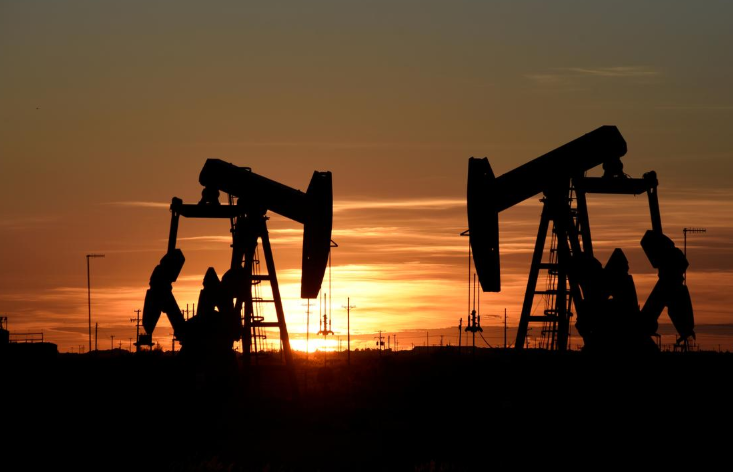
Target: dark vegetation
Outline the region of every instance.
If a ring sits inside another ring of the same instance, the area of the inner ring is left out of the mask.
[[[563,355],[534,351],[479,350],[476,355],[438,349],[428,352],[355,352],[349,368],[343,356],[330,358],[326,368],[321,353],[296,361],[300,396],[294,399],[283,367],[265,359],[245,372],[239,360],[237,374],[228,377],[226,368],[204,371],[168,354],[149,352],[132,355],[123,350],[89,355],[13,356],[3,358],[2,398],[4,442],[3,470],[255,470],[488,470],[508,465],[522,470],[532,463],[550,466],[565,464],[593,469],[613,465],[651,465],[695,463],[727,454],[730,441],[731,397],[729,384],[733,355],[713,353],[665,353],[641,358],[591,357],[574,351]]]

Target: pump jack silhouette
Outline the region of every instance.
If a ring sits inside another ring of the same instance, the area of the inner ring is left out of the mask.
[[[143,325],[147,335],[152,335],[161,313],[165,312],[181,345],[181,355],[213,362],[233,354],[232,347],[235,341],[242,339],[244,356],[248,360],[256,343],[258,328],[278,328],[292,388],[297,393],[292,355],[267,226],[267,211],[272,211],[304,225],[301,288],[301,298],[315,298],[320,290],[329,255],[332,225],[332,176],[330,172],[314,172],[306,193],[302,192],[253,173],[250,168],[240,167],[215,159],[208,159],[200,173],[199,182],[204,186],[199,204],[184,204],[179,198],[173,198],[170,209],[172,214],[167,252],[151,275],[143,312]],[[230,267],[220,280],[213,266],[207,270],[199,297],[197,314],[186,321],[172,293],[172,283],[176,281],[185,261],[182,251],[175,247],[180,216],[191,218],[219,218],[231,220],[232,254]],[[278,321],[265,321],[255,308],[264,303],[274,303]],[[253,294],[254,287],[266,281],[270,283],[273,299],[263,300]],[[257,250],[261,241],[267,273],[259,274]],[[219,195],[222,191],[228,194],[229,204],[219,203]]]
[[[627,151],[626,143],[616,126],[604,126],[496,178],[487,159],[469,158],[467,194],[469,234],[475,265],[483,291],[500,292],[499,213],[541,192],[543,207],[516,340],[516,349],[524,348],[529,322],[541,322],[552,336],[550,347],[561,352],[567,349],[573,306],[577,312],[576,328],[584,340],[585,350],[610,351],[620,348],[629,351],[649,351],[658,349],[652,337],[656,335],[659,317],[665,307],[679,335],[677,343],[686,346],[688,339],[695,337],[693,310],[689,292],[682,279],[689,262],[680,249],[663,233],[657,193],[657,174],[652,171],[639,178],[631,178],[624,173],[621,158]],[[641,238],[641,245],[653,267],[658,269],[659,279],[643,307],[639,308],[636,290],[625,255],[620,248],[614,250],[605,267],[594,256],[586,199],[588,193],[636,195],[647,192],[652,227]],[[533,300],[536,295],[547,296],[550,302],[543,315],[532,315]],[[553,285],[546,290],[536,290],[539,271],[546,271]],[[542,260],[550,222],[552,222],[552,241],[549,260]],[[599,165],[603,165],[604,177],[586,177],[585,172]]]

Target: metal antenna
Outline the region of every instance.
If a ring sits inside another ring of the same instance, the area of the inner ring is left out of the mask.
[[[87,269],[88,289],[88,310],[89,318],[88,316],[89,339],[89,351],[92,352],[92,345],[91,322],[91,296],[90,273],[90,258],[103,258],[106,256],[103,254],[86,254]]]
[[[350,365],[350,351],[351,353],[350,346],[350,308],[356,308],[356,306],[350,304],[350,297],[347,297],[347,305],[341,307],[347,309],[347,364]]]

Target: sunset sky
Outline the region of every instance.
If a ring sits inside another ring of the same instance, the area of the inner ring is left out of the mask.
[[[141,309],[150,273],[166,250],[170,200],[174,195],[192,204],[200,199],[199,171],[208,157],[222,159],[304,191],[314,170],[334,172],[334,241],[331,290],[335,332],[345,334],[347,296],[354,306],[351,327],[371,343],[372,332],[449,328],[467,315],[467,252],[465,196],[468,157],[489,157],[497,176],[602,125],[617,125],[628,144],[624,171],[634,177],[656,170],[664,230],[681,248],[683,227],[707,227],[708,233],[688,237],[689,283],[700,334],[731,335],[733,295],[733,4],[727,1],[398,1],[222,1],[0,0],[0,315],[9,316],[10,332],[41,331],[64,352],[87,344],[86,253],[104,253],[106,258],[92,260],[93,321],[100,323],[99,348],[109,348],[111,334],[125,346],[134,335],[133,310]],[[646,197],[590,197],[592,234],[602,263],[616,246],[626,250],[642,304],[657,278],[638,244],[649,223]],[[508,313],[510,327],[517,324],[541,207],[538,196],[500,215],[503,292],[482,295],[482,314]],[[188,260],[173,290],[181,306],[196,302],[206,267],[225,272],[229,258],[229,223],[182,219],[178,243]],[[301,226],[273,214],[269,225],[290,330],[298,340],[305,331],[305,305],[299,298]],[[155,333],[168,349],[171,329],[163,320]],[[500,318],[484,315],[483,324],[500,326]],[[733,336],[716,340],[733,350]],[[319,330],[312,315],[311,332]]]

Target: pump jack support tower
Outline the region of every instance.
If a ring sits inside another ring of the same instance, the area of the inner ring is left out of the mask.
[[[258,328],[278,328],[285,359],[293,389],[297,392],[291,351],[272,250],[266,224],[266,213],[270,210],[294,221],[304,224],[301,289],[301,298],[315,298],[320,290],[329,256],[332,224],[332,177],[330,172],[314,172],[306,194],[254,173],[249,168],[236,166],[220,160],[208,159],[202,170],[198,181],[204,186],[199,204],[186,204],[174,197],[171,204],[171,222],[167,253],[153,272],[143,311],[143,324],[147,334],[151,335],[162,312],[166,312],[184,354],[207,356],[212,352],[231,351],[233,342],[241,338],[245,357],[249,359]],[[196,315],[186,321],[172,294],[171,284],[177,279],[185,260],[180,249],[175,248],[180,215],[187,218],[218,218],[231,220],[232,255],[229,269],[220,280],[213,268],[209,268],[205,277]],[[278,321],[265,321],[263,316],[255,316],[255,304],[273,302]],[[264,300],[253,297],[253,287],[264,281],[270,282],[273,300]],[[256,250],[260,240],[263,248],[267,274],[260,274],[257,269]],[[221,190],[229,195],[229,204],[221,204],[218,197]]]
[[[650,350],[657,345],[651,340],[657,329],[657,320],[665,307],[679,335],[678,343],[686,343],[688,338],[694,338],[694,318],[689,292],[682,282],[682,275],[688,264],[682,252],[663,234],[657,192],[657,176],[652,170],[641,178],[631,178],[624,174],[621,159],[627,152],[627,144],[615,126],[604,126],[496,178],[487,159],[469,158],[467,201],[470,241],[475,265],[483,291],[500,292],[499,213],[541,192],[543,206],[515,344],[517,349],[524,349],[529,322],[542,322],[550,336],[550,349],[562,351],[567,350],[573,306],[578,313],[576,327],[588,349],[607,350],[619,346],[628,350]],[[586,195],[592,193],[637,195],[646,192],[650,210],[651,227],[640,242],[653,267],[659,269],[659,280],[640,311],[632,277],[628,273],[628,261],[620,248],[614,251],[605,267],[594,257],[587,207]],[[548,307],[542,315],[532,315],[533,300],[538,294],[547,297]],[[553,285],[546,290],[537,290],[540,271],[546,271]],[[542,261],[550,222],[553,238],[549,260]],[[586,177],[585,172],[599,165],[603,165],[604,177]]]

